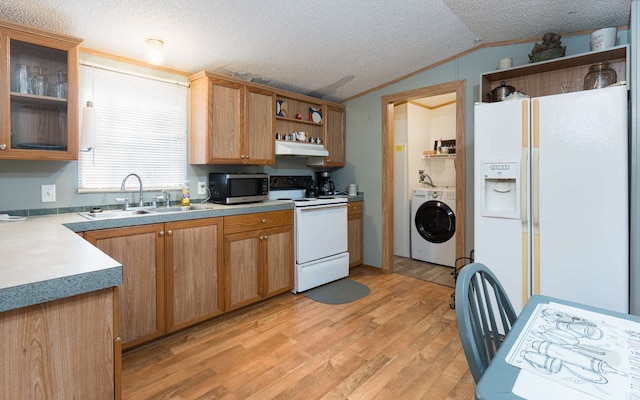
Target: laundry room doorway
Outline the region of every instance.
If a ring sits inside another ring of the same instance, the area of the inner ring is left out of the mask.
[[[445,189],[452,209],[455,214],[455,238],[450,241],[452,262],[447,261],[452,272],[456,259],[464,254],[464,169],[464,80],[447,83],[382,97],[383,156],[382,197],[383,230],[382,269],[390,272],[414,261],[411,255],[411,199],[414,189],[423,188]],[[436,118],[450,113],[445,110],[453,110],[453,121],[449,122],[450,126],[442,129],[443,123]],[[425,120],[425,115],[437,116],[432,122]],[[414,120],[410,119],[412,115],[419,116]]]

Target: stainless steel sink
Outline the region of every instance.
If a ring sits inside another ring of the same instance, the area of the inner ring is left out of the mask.
[[[91,220],[96,220],[116,218],[130,217],[137,216],[153,214],[153,211],[146,209],[131,209],[127,210],[106,210],[99,212],[87,212],[79,213],[79,215]]]
[[[198,205],[192,205],[190,206],[183,206],[161,207],[154,208],[150,207],[140,208],[132,208],[125,210],[105,210],[97,212],[82,212],[78,214],[90,220],[99,220],[108,219],[123,218],[150,215],[155,215],[167,213],[179,213],[188,211],[208,209],[205,207],[201,207]]]
[[[171,207],[162,207],[154,208],[150,209],[151,212],[156,213],[163,213],[178,212],[182,212],[197,209],[192,206],[173,206]]]

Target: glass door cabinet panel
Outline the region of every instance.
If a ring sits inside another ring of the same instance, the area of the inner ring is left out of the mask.
[[[0,159],[55,160],[77,160],[78,144],[78,89],[77,85],[78,67],[78,47],[80,39],[48,32],[5,21],[0,21],[0,47],[4,52],[0,57],[4,57],[0,71],[7,78],[0,82],[0,112],[6,122],[0,124]]]

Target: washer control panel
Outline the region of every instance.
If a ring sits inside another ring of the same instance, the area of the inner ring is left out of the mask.
[[[433,190],[428,192],[428,198],[431,199],[455,199],[455,190]]]

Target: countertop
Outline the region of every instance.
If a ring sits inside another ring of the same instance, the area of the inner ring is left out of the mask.
[[[209,203],[193,205],[199,209],[181,212],[152,214],[119,218],[96,220],[89,220],[77,213],[59,214],[29,217],[19,221],[0,221],[0,251],[2,262],[0,266],[0,312],[14,309],[120,285],[122,281],[122,265],[83,239],[77,232],[167,222],[280,210],[293,209],[293,201],[268,201],[266,202],[228,206]],[[363,201],[363,195],[348,197],[349,201]]]
[[[80,236],[65,227],[64,223],[83,218],[74,214],[60,214],[40,217],[30,217],[22,221],[0,222],[0,252],[2,256],[2,262],[0,266],[0,311],[5,311],[66,297],[72,296],[122,284],[122,268],[120,264],[87,242]]]

